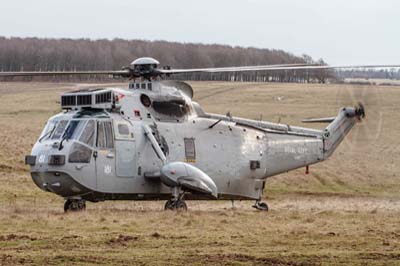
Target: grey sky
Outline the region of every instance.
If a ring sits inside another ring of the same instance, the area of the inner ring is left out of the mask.
[[[331,64],[400,64],[400,0],[302,0],[243,0],[239,1],[217,0],[186,1],[182,0],[153,1],[121,0],[1,0],[0,35],[11,36],[94,38],[119,38],[212,43],[282,49],[298,55],[306,53],[317,59],[322,57]]]

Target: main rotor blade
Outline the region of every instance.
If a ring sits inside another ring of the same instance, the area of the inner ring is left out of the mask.
[[[206,72],[210,73],[227,72],[233,72],[250,71],[254,71],[259,68],[266,69],[270,69],[286,67],[294,67],[315,66],[319,66],[314,64],[294,63],[296,64],[278,64],[270,65],[248,66],[243,66],[229,67],[207,68],[185,69],[168,69],[158,70],[164,74],[174,74],[185,73]]]
[[[172,74],[195,73],[197,72],[210,73],[239,72],[262,71],[296,70],[318,70],[341,69],[368,69],[375,68],[373,69],[396,68],[400,68],[400,65],[347,65],[337,66],[306,64],[283,64],[279,65],[271,65],[249,66],[231,67],[209,68],[183,69],[154,69],[153,72],[145,73],[134,73],[132,69],[126,69],[114,71],[65,71],[43,72],[32,72],[34,71],[26,72],[0,72],[0,77],[47,76],[57,76],[61,75],[65,76],[72,75],[110,75],[133,78],[149,75],[150,76],[158,76],[164,74],[168,75]]]
[[[25,72],[0,72],[0,77],[24,77],[47,76],[54,76],[85,75],[112,75],[125,77],[130,78],[144,76],[144,74],[131,72],[133,69],[122,69],[124,70],[112,71],[53,71],[55,72],[49,71],[43,72],[39,71],[37,72],[33,71]],[[254,68],[256,66],[246,66],[242,67],[229,67],[217,68],[221,71],[228,72],[232,69],[236,69],[238,68],[243,69],[243,71]],[[284,64],[264,66],[265,67],[287,67],[304,66],[307,64],[301,64]],[[209,70],[206,68],[202,69],[194,69],[197,71],[189,71],[192,69],[186,70],[171,70],[175,73],[203,72]],[[161,74],[167,74],[168,70],[161,70],[157,69],[152,73],[146,73],[152,75],[157,76]]]
[[[161,70],[159,71],[165,74],[171,74],[194,73],[199,72],[212,73],[235,72],[263,71],[268,71],[291,70],[318,70],[341,69],[361,69],[359,68],[367,69],[372,68],[376,69],[383,68],[400,68],[400,65],[344,65],[340,66],[318,65],[307,65],[281,66],[265,65],[263,66],[239,67],[214,68],[185,69],[181,69]]]
[[[129,70],[121,70],[117,71],[66,71],[44,72],[0,72],[0,77],[21,77],[28,76],[26,77],[33,76],[57,76],[61,75],[65,76],[72,75],[117,75],[121,76],[128,75],[130,74]]]

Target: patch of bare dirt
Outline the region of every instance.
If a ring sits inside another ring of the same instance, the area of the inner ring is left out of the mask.
[[[298,260],[295,260],[283,258],[277,259],[279,258],[270,258],[266,257],[262,258],[241,254],[225,254],[223,255],[205,255],[202,259],[205,263],[224,265],[230,265],[234,262],[243,262],[250,263],[254,265],[258,265],[289,266],[312,266],[321,265],[321,263],[317,262],[319,260],[313,261],[308,261],[302,262]]]
[[[37,238],[26,235],[22,235],[10,234],[8,235],[0,235],[0,241],[5,241],[22,240],[28,240],[33,241],[37,240]]]
[[[0,266],[19,265],[29,265],[33,264],[33,260],[32,260],[28,258],[18,258],[11,255],[5,254],[4,254],[0,256]]]
[[[126,246],[128,242],[133,241],[135,241],[139,239],[137,236],[132,236],[119,234],[118,236],[107,241],[106,243],[112,245],[119,245]]]

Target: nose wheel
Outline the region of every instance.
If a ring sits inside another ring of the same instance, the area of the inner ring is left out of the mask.
[[[67,199],[64,204],[64,212],[69,212],[82,211],[86,209],[86,201],[81,199]]]

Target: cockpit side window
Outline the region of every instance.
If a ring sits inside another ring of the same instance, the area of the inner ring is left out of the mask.
[[[112,125],[110,121],[100,121],[96,124],[98,124],[97,145],[98,148],[113,149],[114,147],[114,140],[113,136]]]
[[[89,163],[91,158],[92,150],[89,148],[81,144],[76,142],[77,143],[73,143],[73,144],[70,151],[69,160],[70,163]]]
[[[102,122],[98,122],[97,133],[97,147],[98,147],[102,148],[106,146],[105,141],[104,124]]]
[[[95,122],[92,120],[91,120],[87,122],[86,126],[83,131],[79,139],[79,141],[80,141],[90,146],[93,146],[94,137],[95,129]]]

